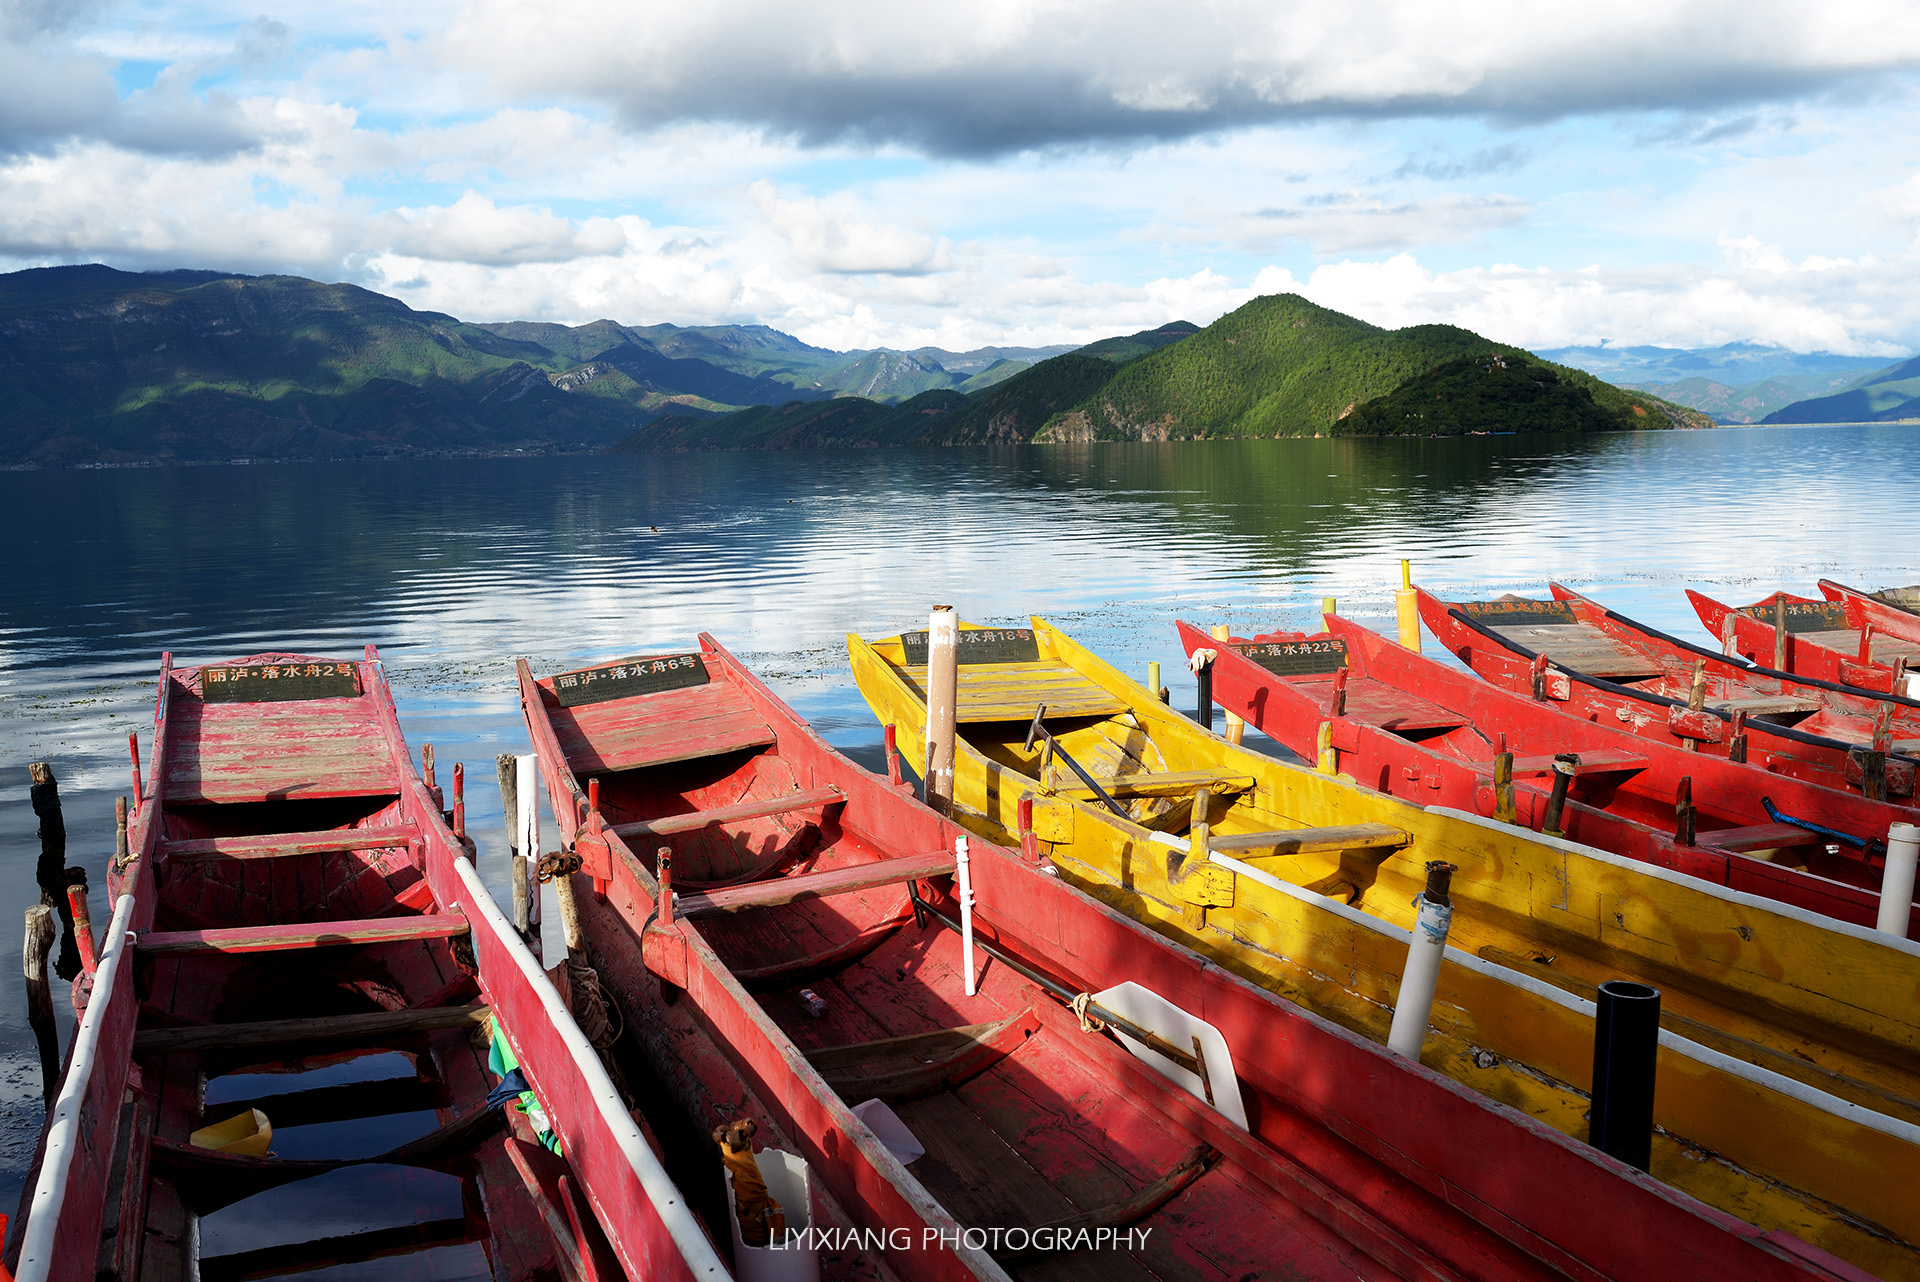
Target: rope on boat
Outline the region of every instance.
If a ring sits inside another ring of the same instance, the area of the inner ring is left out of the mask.
[[[617,1012],[605,997],[597,971],[587,961],[570,956],[565,963],[571,994],[570,1008],[576,1022],[587,1039],[598,1051],[607,1052],[622,1032]]]
[[[1082,1031],[1086,1033],[1095,1033],[1106,1030],[1107,1023],[1090,1012],[1093,998],[1090,992],[1083,991],[1074,996],[1070,1002],[1070,1008],[1078,1019]]]

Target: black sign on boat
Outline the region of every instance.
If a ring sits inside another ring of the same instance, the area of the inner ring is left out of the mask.
[[[1240,653],[1261,667],[1279,676],[1302,676],[1331,673],[1348,665],[1347,643],[1342,639],[1331,638],[1285,642],[1250,643],[1236,647]]]
[[[970,664],[1037,662],[1039,657],[1036,636],[1031,629],[961,629],[958,634],[957,661],[961,665]],[[901,635],[906,665],[922,665],[928,663],[928,633],[924,630]]]
[[[708,684],[710,677],[699,653],[635,658],[604,666],[558,674],[552,680],[559,706],[572,707]]]
[[[1468,619],[1495,627],[1510,625],[1557,626],[1576,624],[1578,619],[1571,605],[1563,601],[1515,599],[1460,603],[1457,607]]]
[[[294,701],[338,697],[358,697],[362,692],[356,666],[351,662],[316,660],[304,662],[206,666],[201,669],[201,695],[206,702]]]
[[[1784,622],[1786,630],[1791,633],[1848,630],[1848,625],[1843,604],[1836,602],[1786,602],[1784,608]],[[1771,625],[1775,616],[1775,604],[1769,603],[1740,608],[1739,613]]]

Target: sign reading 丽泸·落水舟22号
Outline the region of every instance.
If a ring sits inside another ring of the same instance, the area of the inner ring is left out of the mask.
[[[1281,676],[1303,676],[1334,672],[1347,665],[1347,644],[1342,638],[1323,638],[1285,642],[1257,642],[1231,647],[1266,670]]]

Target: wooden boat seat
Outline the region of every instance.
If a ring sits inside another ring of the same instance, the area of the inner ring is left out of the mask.
[[[570,707],[551,701],[546,705],[561,749],[578,777],[641,768],[774,745],[774,731],[738,690],[724,682],[714,683]]]
[[[1468,718],[1418,696],[1401,690],[1377,678],[1353,676],[1347,685],[1346,717],[1396,733],[1402,732],[1451,729],[1468,724]],[[1331,701],[1332,677],[1291,683],[1325,706]]]
[[[1897,658],[1906,656],[1910,668],[1920,669],[1920,644],[1903,638],[1887,636],[1876,631],[1872,639],[1872,660],[1889,665]],[[1795,633],[1795,638],[1852,656],[1857,656],[1860,640],[1859,632],[1851,629]],[[1756,655],[1760,662],[1771,664],[1771,654]]]
[[[1260,851],[1267,855],[1287,855],[1360,849],[1392,850],[1404,847],[1412,842],[1410,834],[1393,826],[1379,823],[1361,823],[1350,825],[1212,835],[1209,840],[1210,849],[1223,852]]]
[[[163,858],[178,862],[202,862],[280,858],[314,853],[379,849],[406,845],[421,836],[419,829],[411,823],[316,832],[191,839],[161,840],[160,847]]]
[[[1042,1028],[1032,1009],[1023,1009],[1000,1020],[872,1041],[804,1050],[805,1057],[843,1098],[879,1098],[889,1103],[918,1098],[938,1090],[947,1090],[992,1067]]]
[[[1126,704],[1066,664],[1049,662],[1025,663],[965,664],[958,666],[956,720],[963,723],[1031,720],[1040,705],[1045,704],[1048,719],[1113,716],[1126,711]],[[900,667],[902,676],[923,701],[927,698],[925,665]]]
[[[1770,823],[1750,826],[1712,830],[1698,833],[1697,844],[1734,852],[1825,845],[1826,839],[1821,835],[1794,825]]]
[[[1115,798],[1185,796],[1205,787],[1215,795],[1231,795],[1251,790],[1255,785],[1254,777],[1213,770],[1130,774],[1096,779],[1102,789]],[[1068,775],[1064,782],[1058,781],[1052,791],[1054,795],[1092,801],[1095,793],[1076,777]]]
[[[382,918],[350,919],[253,927],[240,927],[164,932],[141,931],[136,938],[137,951],[150,955],[199,955],[289,951],[332,946],[352,946],[402,941],[450,938],[467,934],[470,926],[464,914],[457,912]]]
[[[1612,774],[1632,774],[1646,769],[1650,763],[1648,757],[1617,750],[1597,750],[1580,753],[1580,761],[1574,771],[1574,778]],[[1514,778],[1548,776],[1554,772],[1555,756],[1548,755],[1516,756],[1513,765]]]
[[[833,785],[821,788],[739,803],[706,810],[614,825],[610,830],[622,838],[641,836],[667,836],[757,818],[841,805],[845,799],[841,790]]]
[[[138,1030],[134,1036],[134,1054],[143,1056],[177,1053],[198,1053],[231,1050],[281,1050],[334,1043],[379,1045],[383,1040],[422,1032],[484,1024],[490,1014],[490,1007],[482,1003],[263,1021],[209,1024]]]
[[[1468,618],[1503,639],[1531,651],[1546,654],[1552,662],[1574,671],[1603,680],[1627,682],[1662,676],[1662,666],[1594,626],[1580,621],[1565,602],[1531,600],[1509,594],[1492,603],[1468,602],[1455,606]],[[1503,622],[1496,606],[1517,607],[1526,617]]]
[[[1751,697],[1720,701],[1709,701],[1709,707],[1729,713],[1744,710],[1752,717],[1817,712],[1824,706],[1820,699],[1785,695],[1757,695]]]
[[[675,914],[690,918],[715,915],[841,895],[953,873],[957,862],[953,850],[941,850],[780,878],[675,897]]]
[[[234,803],[398,794],[386,738],[372,702],[367,698],[277,702],[206,703],[177,691],[169,706],[169,752],[161,784],[163,801],[172,804],[203,802]]]

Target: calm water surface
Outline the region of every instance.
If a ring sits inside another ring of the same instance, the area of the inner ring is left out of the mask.
[[[968,620],[1005,624],[1044,614],[1132,672],[1159,658],[1182,707],[1193,701],[1170,621],[1176,616],[1245,629],[1306,626],[1328,594],[1351,616],[1389,630],[1399,557],[1411,558],[1421,584],[1450,595],[1540,594],[1557,577],[1642,620],[1710,644],[1680,594],[1689,585],[1748,601],[1779,585],[1810,594],[1821,575],[1874,587],[1920,580],[1913,483],[1920,430],[1894,425],[1650,433],[1590,439],[1507,437],[497,460],[0,474],[0,903],[0,959],[19,955],[21,910],[37,898],[27,762],[50,759],[60,778],[72,862],[87,866],[98,888],[111,850],[113,798],[128,791],[127,729],[150,745],[153,681],[162,649],[184,665],[276,648],[353,658],[367,641],[381,647],[409,741],[467,765],[471,822],[490,881],[503,884],[504,847],[492,760],[499,751],[529,751],[518,717],[512,658],[525,655],[538,673],[638,651],[682,648],[711,631],[838,746],[878,768],[880,733],[847,674],[844,633],[887,634],[923,624],[930,603],[953,603]],[[0,1212],[12,1212],[41,1117],[38,1072],[19,982],[0,979]]]

